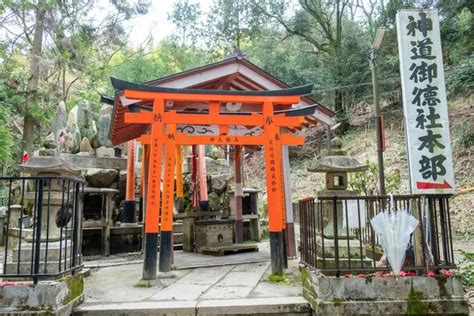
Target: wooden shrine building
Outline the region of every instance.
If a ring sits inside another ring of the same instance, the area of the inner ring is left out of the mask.
[[[144,279],[156,278],[158,232],[160,232],[160,272],[170,272],[171,260],[173,209],[176,177],[176,194],[182,194],[179,181],[181,165],[179,160],[180,146],[199,145],[232,145],[237,156],[244,146],[264,146],[267,182],[270,241],[273,273],[282,273],[285,252],[289,256],[296,256],[292,210],[291,187],[289,179],[288,146],[304,144],[304,137],[292,135],[296,131],[317,124],[331,124],[334,113],[306,96],[312,89],[312,85],[292,88],[239,55],[235,55],[218,62],[165,77],[142,84],[128,82],[112,78],[112,83],[116,91],[115,98],[107,100],[114,105],[109,137],[114,145],[129,142],[129,148],[133,153],[133,140],[137,139],[148,146],[145,198],[145,240]],[[242,192],[240,159],[234,159],[235,204],[236,214],[234,231],[236,242],[242,242]],[[179,129],[182,125],[207,126],[210,133],[196,135]],[[127,183],[125,214],[135,207],[132,185]],[[287,250],[283,249],[283,237],[286,230]],[[132,161],[129,165],[129,172],[134,168]],[[253,133],[242,133],[247,129]]]

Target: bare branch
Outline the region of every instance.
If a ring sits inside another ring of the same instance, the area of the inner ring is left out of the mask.
[[[64,100],[67,100],[67,97],[70,89],[72,85],[80,79],[81,78],[77,77],[75,79],[70,82],[67,88],[63,97]]]
[[[291,27],[283,18],[283,17],[277,14],[268,12],[267,10],[263,8],[255,1],[254,2],[254,3],[261,12],[272,19],[276,21],[289,33],[300,37],[303,38],[317,48],[317,49],[321,51],[328,52],[327,43],[321,43],[314,38]]]

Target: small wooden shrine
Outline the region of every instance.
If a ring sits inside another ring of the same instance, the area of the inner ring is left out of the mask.
[[[220,62],[187,71],[143,84],[128,82],[112,78],[112,83],[117,92],[113,98],[114,110],[110,133],[111,143],[116,144],[137,139],[144,144],[145,180],[144,198],[145,238],[144,280],[156,277],[158,232],[160,232],[160,272],[169,272],[171,267],[174,191],[179,199],[182,193],[181,170],[181,146],[202,145],[229,145],[234,147],[235,154],[240,156],[243,146],[263,146],[265,151],[270,233],[273,273],[282,273],[284,259],[283,252],[295,256],[294,233],[291,205],[291,189],[289,184],[288,145],[303,145],[304,137],[293,135],[294,131],[320,123],[330,125],[334,113],[305,96],[312,91],[312,86],[292,88],[270,75],[240,56],[233,56]],[[243,189],[241,181],[241,159],[234,159],[234,195],[235,211],[234,227],[236,243],[242,242],[242,203]],[[187,131],[183,126],[192,126],[194,131],[204,126],[206,133],[195,133]],[[288,249],[283,249],[283,237],[286,230]],[[198,172],[205,177],[205,163]],[[208,197],[201,195],[201,203]]]

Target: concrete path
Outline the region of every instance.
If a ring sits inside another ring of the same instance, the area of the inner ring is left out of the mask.
[[[310,314],[310,309],[308,304],[302,296],[297,260],[290,261],[290,268],[287,272],[290,280],[288,285],[273,284],[268,281],[268,277],[271,272],[269,260],[251,263],[231,264],[242,261],[242,257],[250,254],[241,254],[221,257],[214,257],[204,256],[193,263],[208,264],[208,267],[174,270],[176,277],[172,279],[161,279],[156,285],[146,288],[135,286],[141,277],[142,269],[142,263],[104,267],[92,272],[92,275],[85,279],[85,302],[77,308],[75,314],[81,315],[215,315],[256,314]],[[179,257],[175,256],[177,265]]]

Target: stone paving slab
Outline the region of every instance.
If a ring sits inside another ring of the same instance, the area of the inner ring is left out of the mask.
[[[262,273],[266,271],[264,270],[267,270],[269,266],[269,263],[270,262],[267,261],[263,262],[245,264],[235,265],[235,268],[231,271],[234,272],[255,272]]]
[[[175,284],[199,284],[212,285],[219,281],[223,277],[230,271],[235,267],[233,266],[222,266],[218,267],[204,268],[195,269],[193,270],[182,278],[175,282]]]
[[[257,244],[259,248],[259,252],[252,252],[228,255],[220,257],[210,256],[197,253],[184,252],[180,250],[178,251],[174,251],[174,268],[178,270],[196,268],[200,268],[248,263],[264,262],[270,260],[270,250],[268,242],[261,242]],[[135,253],[130,256],[124,255],[119,255],[107,257],[107,259],[100,259],[88,260],[85,257],[84,266],[86,268],[102,268],[112,266],[117,266],[142,263],[141,254]]]
[[[180,262],[184,265],[205,265],[200,268],[174,270],[175,278],[159,280],[150,287],[140,287],[136,286],[142,275],[142,263],[123,265],[117,264],[117,260],[113,260],[113,266],[106,267],[101,263],[101,268],[92,269],[91,276],[85,279],[85,301],[77,310],[78,315],[200,315],[251,314],[305,314],[310,307],[302,295],[301,283],[295,277],[295,284],[285,285],[276,285],[268,282],[268,276],[271,272],[269,256],[265,261],[261,252],[259,261],[252,253],[246,253],[221,257],[217,258],[195,254],[176,254],[175,263]],[[298,272],[296,260],[290,264],[288,275],[293,276]],[[264,243],[262,249],[267,249],[269,245]]]
[[[311,315],[311,310],[306,300],[300,296],[295,297],[287,297],[283,300],[280,298],[265,298],[243,299],[219,300],[204,300],[197,303],[197,315],[275,315],[279,314],[288,315]]]
[[[225,299],[244,298],[248,296],[253,289],[253,287],[245,286],[231,286],[233,285],[223,286],[215,285],[200,297],[200,299]]]
[[[250,252],[220,256],[219,257],[200,254],[198,253],[192,253],[180,251],[176,251],[175,254],[174,265],[176,269],[184,269],[204,267],[210,267],[224,265],[235,265],[245,263],[255,263],[269,261],[270,259],[270,248],[268,242],[258,243],[259,252]]]
[[[161,290],[157,293],[153,295],[148,298],[149,300],[160,301],[168,300],[191,301],[196,300],[212,285],[208,284],[177,284],[175,283]]]
[[[156,315],[179,316],[192,316],[196,315],[196,302],[194,301],[185,302],[181,301],[162,301],[158,302],[154,301],[148,302],[138,302],[116,303],[90,304],[82,305],[75,309],[73,315],[109,316],[126,315]]]
[[[268,297],[270,292],[272,297],[281,297],[296,296],[301,295],[301,288],[297,286],[293,286],[277,285],[267,282],[260,282],[253,290],[249,295],[249,297]]]
[[[216,285],[220,285],[247,286],[254,287],[259,281],[265,271],[266,270],[254,272],[237,272],[231,271],[220,280]],[[268,263],[266,266],[268,267]]]
[[[263,263],[252,263],[233,266],[233,268],[217,282],[204,294],[199,299],[220,299],[243,298],[250,294],[250,293],[258,283],[270,265],[268,261]]]
[[[311,311],[309,305],[303,297],[298,296],[296,297],[286,297],[284,301],[279,298],[230,299],[194,301],[164,301],[116,303],[91,304],[79,307],[74,311],[73,315],[111,316],[124,315],[165,315],[169,316],[208,315],[275,315],[279,314],[288,315],[311,315]]]
[[[85,283],[84,290],[86,302],[133,302],[140,301],[155,294],[162,287],[176,280],[165,279],[155,281],[160,285],[148,288],[144,287],[137,287],[138,282],[142,276],[142,264],[132,264],[134,265],[108,267],[92,273],[90,277],[85,278]],[[189,270],[174,271],[179,279],[191,271]]]

